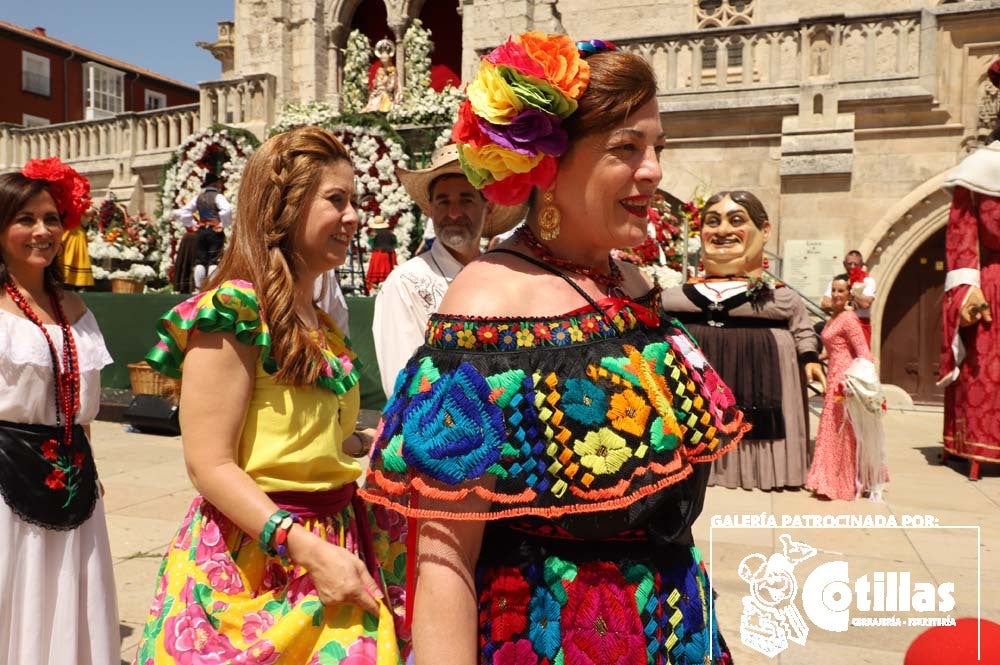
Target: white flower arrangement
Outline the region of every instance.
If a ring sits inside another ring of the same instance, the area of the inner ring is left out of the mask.
[[[343,74],[343,84],[341,94],[341,107],[344,112],[358,112],[366,105],[368,94],[368,77],[372,55],[371,45],[367,37],[360,30],[356,29],[349,34],[345,51],[345,58]]]
[[[93,277],[95,281],[107,280],[110,279],[110,273],[102,267],[96,264],[92,264],[91,269]]]
[[[173,264],[178,240],[186,231],[181,221],[175,218],[174,212],[201,192],[205,177],[209,170],[206,164],[210,155],[222,152],[226,157],[219,175],[224,181],[224,195],[234,209],[234,219],[237,214],[239,183],[249,155],[254,151],[255,146],[242,134],[222,128],[209,128],[193,134],[179,146],[175,152],[177,159],[165,172],[161,198],[161,205],[159,257],[159,275],[166,279]]]
[[[682,272],[665,265],[648,265],[646,266],[640,266],[640,269],[647,273],[659,287],[665,290],[671,288],[683,285],[686,281]]]
[[[126,270],[117,270],[109,274],[108,279],[122,279],[134,281],[145,282],[156,278],[157,272],[151,266],[140,263],[135,263]]]
[[[417,17],[404,34],[403,45],[405,57],[405,75],[404,96],[408,97],[430,86],[431,78],[431,53],[434,49],[430,31],[423,27],[422,21]]]

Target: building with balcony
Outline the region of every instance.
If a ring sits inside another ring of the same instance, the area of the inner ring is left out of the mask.
[[[5,101],[0,108],[0,122],[17,124],[29,127],[111,117],[124,112],[139,112],[198,102],[198,89],[156,73],[77,46],[47,35],[44,27],[29,29],[0,20],[0,62],[7,63],[0,74],[0,97]]]

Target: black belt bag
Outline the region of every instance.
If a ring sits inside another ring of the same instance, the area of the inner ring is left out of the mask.
[[[97,472],[91,448],[82,426],[74,425],[72,432],[72,441],[67,445],[61,442],[62,428],[0,421],[0,494],[10,509],[24,521],[53,530],[68,530],[76,528],[90,517],[94,509],[98,494]]]

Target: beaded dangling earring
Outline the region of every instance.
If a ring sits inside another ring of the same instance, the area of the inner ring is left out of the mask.
[[[543,205],[539,216],[540,238],[544,240],[554,240],[559,236],[560,230],[561,215],[559,210],[554,203],[554,196],[551,189],[545,192],[543,196]]]
[[[768,270],[769,268],[769,261],[766,255],[763,259],[763,266],[762,266],[764,270]]]

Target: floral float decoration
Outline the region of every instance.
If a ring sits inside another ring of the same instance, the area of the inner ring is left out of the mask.
[[[95,280],[120,279],[145,282],[156,279],[158,271],[151,266],[158,266],[160,259],[160,225],[144,213],[130,215],[128,209],[111,193],[100,205],[88,231],[88,248]]]
[[[182,223],[173,217],[173,211],[181,207],[201,192],[205,177],[210,171],[224,180],[223,194],[234,208],[234,217],[238,215],[238,196],[240,180],[248,158],[260,143],[254,134],[246,130],[220,125],[216,125],[192,134],[179,146],[165,166],[161,186],[161,195],[159,219],[160,233],[158,276],[168,280],[174,264],[177,245],[185,230]]]

